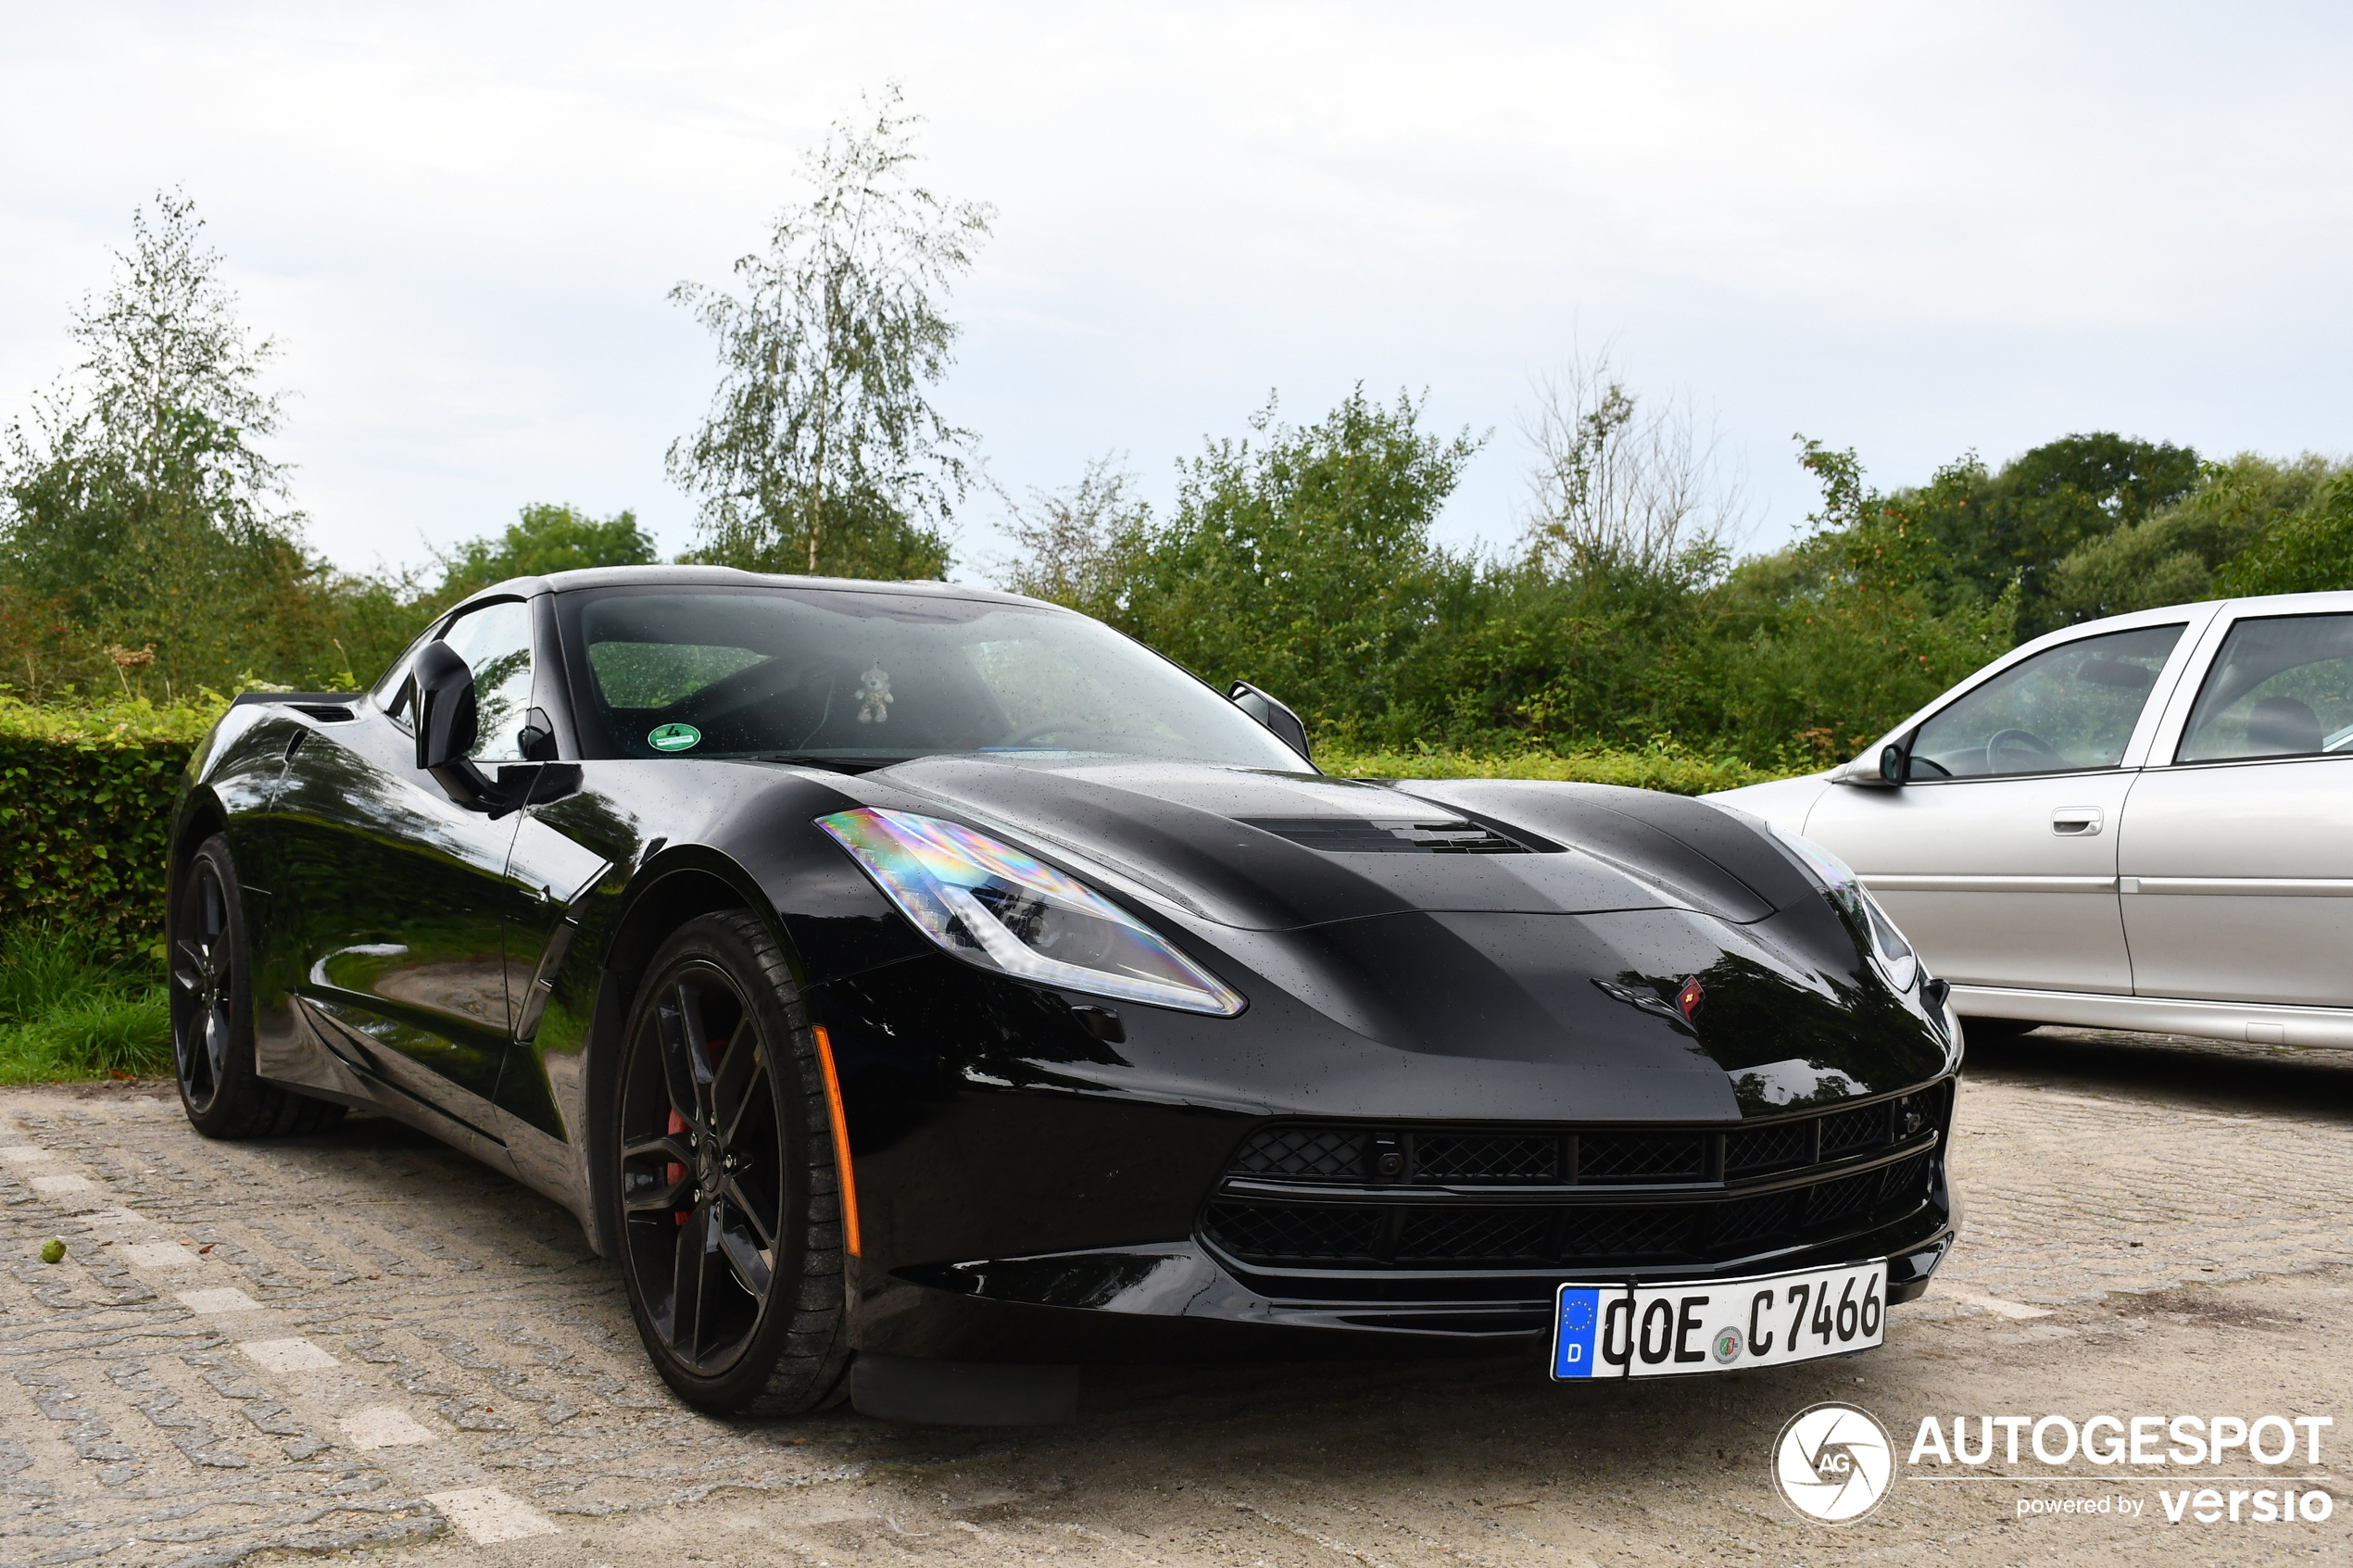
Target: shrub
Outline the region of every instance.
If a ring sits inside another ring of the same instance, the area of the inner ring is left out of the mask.
[[[159,952],[171,800],[194,746],[223,709],[219,698],[200,703],[159,708],[142,700],[76,709],[36,708],[0,699],[0,931],[36,925],[78,931],[99,960]]]
[[[1638,750],[1591,750],[1564,755],[1535,751],[1484,756],[1451,751],[1346,750],[1327,746],[1317,752],[1317,764],[1327,772],[1342,777],[1446,779],[1483,778],[1547,780],[1617,784],[1694,796],[1790,776],[1792,771],[1758,768],[1736,759],[1694,753],[1662,736]]]

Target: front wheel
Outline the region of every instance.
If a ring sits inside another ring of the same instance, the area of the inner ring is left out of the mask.
[[[701,917],[682,927],[656,955],[631,1010],[615,1103],[617,1160],[605,1195],[636,1326],[658,1372],[686,1402],[712,1414],[796,1415],[837,1399],[849,1360],[841,1220],[827,1100],[815,1042],[776,939],[755,917],[736,911]]]
[[[307,1097],[260,1079],[255,1070],[254,1017],[247,939],[235,867],[225,837],[216,834],[200,846],[186,869],[168,932],[171,1029],[178,1086],[189,1121],[204,1136],[226,1139],[312,1133],[331,1127],[344,1116],[344,1107]]]

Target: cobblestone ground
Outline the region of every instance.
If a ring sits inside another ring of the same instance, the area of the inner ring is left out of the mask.
[[[724,1424],[685,1411],[645,1367],[615,1276],[554,1208],[406,1129],[366,1119],[313,1140],[207,1144],[152,1090],[0,1092],[0,1564],[216,1563],[328,1552],[387,1563],[996,1562],[1362,1564],[1882,1560],[1902,1562],[2346,1560],[2353,1507],[2322,1524],[2167,1525],[2150,1476],[1994,1463],[1971,1485],[1909,1473],[1869,1522],[1840,1533],[1799,1522],[1769,1488],[1766,1450],[1787,1417],[1822,1398],[1851,1399],[1907,1435],[1926,1413],[2335,1413],[2323,1460],[2274,1474],[2334,1477],[2353,1425],[2342,1338],[2353,1316],[2353,1056],[2050,1031],[1974,1049],[1954,1154],[1969,1206],[1967,1240],[1925,1301],[1892,1312],[1888,1346],[1860,1358],[1646,1386],[1555,1387],[1526,1361],[1092,1374],[1077,1427],[1021,1434],[893,1428],[842,1411],[801,1422]],[[2137,1499],[2142,1515],[2019,1516],[2021,1498]],[[49,1236],[66,1242],[64,1262],[38,1261]]]

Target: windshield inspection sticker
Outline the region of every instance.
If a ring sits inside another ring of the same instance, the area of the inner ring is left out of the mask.
[[[698,744],[701,738],[699,730],[688,723],[670,723],[656,727],[648,735],[648,743],[659,751],[674,752],[691,748]]]

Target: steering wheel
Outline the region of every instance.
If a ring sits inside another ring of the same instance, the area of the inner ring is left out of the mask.
[[[2061,755],[2045,740],[2026,730],[2016,728],[1999,730],[1989,738],[1985,747],[1986,768],[1989,774],[2006,771],[2000,754],[2006,749],[2059,759]]]
[[[1059,716],[1022,726],[997,744],[1003,746],[1013,746],[1022,744],[1041,735],[1067,730],[1076,733],[1092,733],[1094,727],[1084,724],[1081,721],[1070,716]]]

